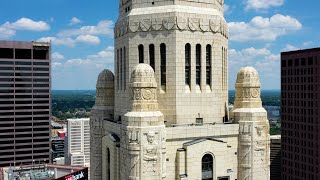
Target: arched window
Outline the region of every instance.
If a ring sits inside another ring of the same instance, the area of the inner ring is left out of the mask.
[[[212,73],[211,72],[212,56],[212,49],[211,45],[208,44],[206,47],[206,84],[210,86],[211,86]]]
[[[196,84],[200,86],[201,82],[201,46],[202,45],[198,44],[196,46]]]
[[[153,69],[154,71],[155,69],[155,53],[154,52],[155,48],[154,44],[150,44],[149,47],[149,51],[150,65]]]
[[[144,48],[142,44],[141,43],[138,47],[139,57],[139,63],[144,63]]]
[[[166,46],[163,42],[160,46],[160,51],[161,65],[160,70],[161,68],[161,86],[164,86],[165,88],[166,82]]]
[[[119,60],[120,62],[119,57],[120,57],[119,53],[119,49],[117,49],[117,56],[116,54],[117,58],[117,64],[116,62],[117,68],[116,66],[117,74],[117,89],[119,89],[120,83],[119,85],[120,78],[119,80],[120,70]]]
[[[126,90],[126,68],[127,70],[126,65],[126,47],[124,47],[123,50],[123,69],[124,67],[123,74],[123,78],[124,90]]]
[[[205,154],[202,158],[202,180],[213,180],[213,156],[209,154]]]
[[[107,180],[111,180],[111,166],[110,168],[111,164],[110,161],[111,163],[110,156],[110,150],[111,149],[107,148]]]
[[[191,46],[189,43],[185,45],[185,84],[189,86],[190,86],[191,82]]]

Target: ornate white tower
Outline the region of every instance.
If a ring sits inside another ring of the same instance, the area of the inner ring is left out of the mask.
[[[114,76],[112,72],[108,70],[104,70],[99,74],[96,86],[96,101],[94,106],[91,112],[92,116],[90,118],[90,137],[91,141],[90,150],[90,179],[95,180],[102,179],[102,138],[105,133],[103,127],[103,121],[108,120],[113,120],[114,108]]]
[[[118,20],[115,27],[115,53],[116,57],[115,66],[115,120],[120,122],[124,115],[130,108],[127,102],[131,93],[128,84],[133,67],[140,63],[145,63],[150,65],[154,69],[157,85],[158,83],[157,93],[159,104],[159,110],[164,114],[166,125],[181,124],[204,123],[222,123],[226,117],[226,106],[228,102],[227,50],[228,44],[227,24],[224,18],[223,10],[224,0],[219,0],[120,0],[120,12]]]
[[[239,123],[238,153],[238,180],[266,180],[270,179],[270,146],[269,123],[266,110],[262,106],[260,95],[260,82],[258,73],[253,67],[244,67],[239,72],[237,76],[236,87],[236,95],[234,105],[234,116],[236,123]]]
[[[131,94],[130,98],[131,102],[131,111],[125,114],[124,119],[122,122],[121,131],[120,149],[121,157],[120,179],[128,179],[137,180],[152,179],[157,180],[166,178],[165,162],[166,158],[166,147],[165,143],[166,141],[164,121],[162,113],[158,109],[157,96],[156,91],[157,85],[152,67],[146,64],[138,64],[133,70],[131,77],[131,82],[129,86],[131,90]]]

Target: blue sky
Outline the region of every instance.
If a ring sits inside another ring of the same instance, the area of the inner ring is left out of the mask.
[[[73,90],[94,89],[98,73],[105,68],[113,69],[113,27],[118,15],[118,1],[114,0],[54,0],[50,1],[36,0],[2,0],[0,8],[0,39],[4,40],[39,41],[45,41],[52,40],[52,59],[53,63],[52,80],[53,89]],[[229,25],[229,88],[233,90],[237,72],[242,66],[253,66],[258,69],[262,83],[262,89],[280,89],[280,70],[279,63],[281,51],[318,47],[320,38],[320,23],[319,19],[320,15],[320,2],[314,1],[310,3],[302,1],[288,0],[225,0],[226,7],[225,17]]]

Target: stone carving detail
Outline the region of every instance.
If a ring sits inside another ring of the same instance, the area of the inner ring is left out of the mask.
[[[142,95],[142,98],[146,100],[154,100],[155,98],[155,90],[153,89],[147,88],[149,89],[142,89],[142,93],[141,91]]]
[[[136,89],[132,89],[133,94],[132,98],[133,96],[133,100],[142,100],[141,93],[141,89],[135,88]]]
[[[137,20],[139,19],[131,20],[124,20],[117,23],[115,29],[115,38],[121,37],[130,32],[133,33],[138,32],[159,31],[172,30],[189,31],[193,31],[218,33],[222,35],[228,39],[228,35],[227,24],[220,16],[215,16],[211,19],[192,18],[188,18],[173,16],[175,17],[156,18],[145,19]],[[218,1],[224,1],[220,0]]]
[[[251,136],[251,127],[250,123],[249,125],[244,123],[240,125],[240,131],[241,135],[247,135]]]
[[[238,90],[237,88],[236,95],[239,98],[260,98],[260,89],[258,88],[239,88]]]
[[[155,141],[155,132],[151,131],[146,134],[147,139],[147,143],[144,148],[144,155],[143,160],[145,161],[144,164],[144,168],[143,172],[145,173],[147,171],[151,169],[154,173],[156,172],[156,168],[158,160],[158,145]]]
[[[132,94],[133,100],[155,100],[156,98],[156,90],[153,88],[141,88],[143,89],[138,88],[134,88],[133,90],[132,88]]]
[[[263,134],[263,128],[264,130],[265,126],[261,127],[258,126],[256,127],[255,128],[258,136],[263,136],[264,132]]]
[[[129,143],[132,143],[139,144],[140,140],[139,142],[139,131],[137,131],[131,130],[133,131],[129,131],[128,134]]]

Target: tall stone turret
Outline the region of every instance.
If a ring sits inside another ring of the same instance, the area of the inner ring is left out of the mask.
[[[253,67],[245,67],[239,70],[237,77],[236,86],[236,92],[234,106],[234,114],[235,122],[239,124],[238,153],[238,180],[266,180],[270,179],[270,146],[269,123],[266,110],[262,106],[260,95],[260,82],[258,73]]]
[[[125,114],[121,127],[121,140],[120,147],[121,155],[120,179],[132,179],[136,180],[151,179],[164,179],[166,176],[165,164],[166,158],[166,148],[165,144],[166,140],[164,122],[162,113],[158,111],[157,94],[157,85],[152,67],[146,64],[139,64],[132,69],[131,80],[129,86],[131,93],[130,101],[131,107],[129,112]]]
[[[102,137],[104,132],[103,127],[103,120],[113,120],[114,108],[114,77],[113,73],[109,70],[104,70],[99,74],[96,86],[96,101],[94,107],[92,108],[90,120],[90,135],[91,139],[90,152],[90,176],[91,180],[95,180],[102,179],[102,161],[101,157],[102,153]]]

